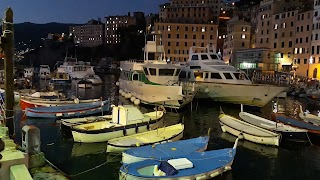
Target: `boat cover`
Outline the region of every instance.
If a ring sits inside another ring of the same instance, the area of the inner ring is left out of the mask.
[[[310,130],[319,131],[320,131],[320,127],[318,126],[313,125],[308,123],[291,118],[282,116],[276,116],[276,119],[281,122],[287,124],[297,127]]]
[[[162,144],[151,145],[134,148],[124,151],[126,154],[137,157],[154,159],[163,160],[170,159],[174,157],[178,156],[182,154],[188,154],[204,148],[207,144],[209,139],[208,135],[203,137],[193,138],[191,139],[172,142],[170,142]]]

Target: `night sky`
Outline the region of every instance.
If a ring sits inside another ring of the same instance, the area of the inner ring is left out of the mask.
[[[0,18],[3,19],[6,8],[11,7],[14,13],[14,23],[30,22],[35,23],[47,23],[51,22],[72,23],[85,23],[91,19],[98,19],[99,16],[103,22],[105,16],[112,15],[125,15],[129,12],[140,11],[147,13],[159,13],[159,5],[170,1],[168,0],[0,0]]]

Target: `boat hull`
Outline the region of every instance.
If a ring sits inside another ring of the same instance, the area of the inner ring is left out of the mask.
[[[140,145],[139,144],[131,145],[123,145],[121,146],[114,144],[108,142],[107,151],[109,153],[121,153],[126,150],[132,148],[136,147],[140,147]],[[141,145],[142,146],[144,146],[152,144],[160,144],[164,143],[171,142],[179,140],[183,137],[183,127],[179,133],[165,139],[164,139],[157,141],[152,142]],[[156,130],[155,130],[153,131],[158,131]]]
[[[127,127],[123,127],[115,129],[111,129],[96,131],[92,132],[88,131],[80,131],[76,129],[72,128],[71,129],[74,142],[92,143],[97,142],[105,142],[111,139],[120,137],[125,136],[127,136],[139,133],[148,131],[151,129],[153,129],[161,124],[161,121],[153,120],[154,121],[145,122],[140,125],[137,126],[136,124],[132,125],[128,125]]]
[[[78,104],[74,101],[70,100],[50,99],[46,99],[36,98],[37,99],[20,98],[20,106],[21,110],[25,110],[27,108],[41,107],[58,106],[69,104]],[[88,100],[79,100],[79,103],[90,103],[94,102],[101,101],[100,99],[90,99]]]
[[[218,101],[235,104],[241,104],[251,106],[263,107],[270,101],[279,94],[286,91],[287,87],[281,87],[269,85],[261,85],[241,84],[237,84],[215,83],[199,82],[200,92],[195,96],[198,98],[210,98],[216,101]]]
[[[182,95],[182,86],[178,86],[171,85],[173,86],[160,85],[146,84],[142,82],[136,81],[129,81],[121,79],[119,79],[120,86],[120,90],[121,89],[126,92],[130,92],[136,99],[140,99],[141,103],[145,104],[154,105],[161,105],[165,107],[173,108],[177,108],[178,109],[188,104],[193,100],[195,93],[189,93],[189,95]]]
[[[70,108],[68,104],[67,107],[69,108],[65,109],[60,108],[62,109],[51,110],[49,109],[37,110],[37,108],[27,108],[26,111],[26,115],[27,117],[38,118],[69,118],[85,116],[101,113],[106,112],[104,111],[109,111],[109,106],[110,106],[108,102],[104,102],[104,105],[102,106],[97,103],[93,104],[95,105],[89,104],[88,103],[88,107],[71,108],[75,105],[73,105],[72,104]]]

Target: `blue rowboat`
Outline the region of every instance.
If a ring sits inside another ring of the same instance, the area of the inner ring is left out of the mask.
[[[84,103],[68,105],[58,106],[40,107],[26,108],[25,112],[27,117],[40,118],[70,118],[84,116],[96,114],[101,113],[105,111],[109,111],[110,105],[109,99],[104,101],[100,101],[91,103]]]
[[[145,160],[150,159],[164,160],[169,159],[172,157],[178,156],[181,154],[189,154],[193,152],[201,152],[206,150],[207,148],[208,143],[209,139],[209,136],[204,136],[202,137],[194,138],[186,140],[182,140],[178,141],[165,143],[163,144],[159,144],[144,146],[139,147],[126,150],[122,153],[122,163],[124,164],[128,164]]]
[[[190,154],[185,155],[181,154],[178,156],[172,157],[171,159],[163,161],[157,160],[146,160],[129,164],[125,164],[121,166],[119,175],[119,179],[127,180],[138,179],[171,179],[169,180],[178,179],[210,179],[219,175],[226,171],[231,170],[231,166],[233,162],[236,150],[238,140],[237,138],[233,148],[228,148],[203,152],[194,152]]]

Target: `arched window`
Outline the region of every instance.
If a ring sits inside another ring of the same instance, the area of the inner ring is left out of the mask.
[[[313,71],[313,78],[317,78],[317,69],[316,67]]]

